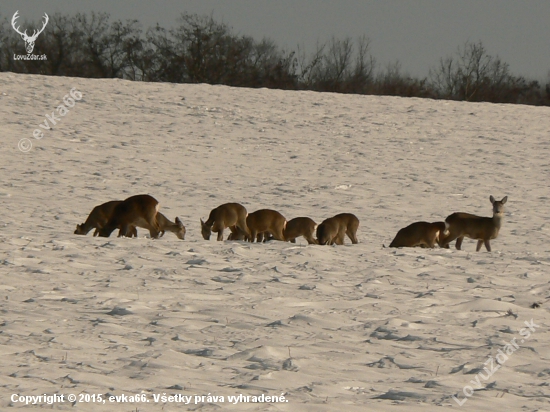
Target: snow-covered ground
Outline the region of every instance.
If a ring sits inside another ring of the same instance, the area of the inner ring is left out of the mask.
[[[0,74],[1,163],[0,268],[0,408],[28,408],[19,396],[76,394],[78,410],[107,411],[237,410],[242,411],[425,411],[449,406],[470,411],[492,410],[550,411],[550,281],[549,208],[550,154],[550,108],[238,88]],[[339,212],[352,212],[360,218],[359,244],[334,247],[276,242],[259,244],[201,239],[199,218],[207,218],[211,209],[225,202],[241,202],[249,212],[262,208],[275,208],[288,218],[307,215],[318,222]],[[490,195],[508,198],[503,226],[491,252],[475,252],[475,241],[466,239],[462,249],[385,249],[399,229],[417,220],[437,221],[456,211],[491,216]],[[96,204],[143,193],[155,196],[168,218],[180,217],[188,230],[184,242],[170,233],[158,240],[148,239],[143,228],[138,239],[81,237],[72,233]],[[228,396],[284,396],[285,402],[232,404]],[[63,117],[56,109],[73,88],[83,96]],[[142,394],[148,402],[127,401],[110,402],[109,396]],[[33,145],[26,154],[17,149],[21,138],[29,138]],[[159,395],[194,396],[188,406],[182,398],[160,401]],[[75,410],[70,401],[53,405],[56,410]],[[40,141],[33,138],[35,128],[45,133]],[[41,408],[53,408],[41,399]]]

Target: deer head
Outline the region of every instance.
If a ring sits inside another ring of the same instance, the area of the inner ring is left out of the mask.
[[[28,54],[32,53],[34,48],[35,42],[38,36],[45,28],[49,20],[48,16],[45,12],[44,17],[43,27],[38,31],[34,30],[33,35],[29,37],[26,32],[21,32],[19,28],[20,27],[16,27],[16,21],[18,17],[18,12],[17,10],[13,16],[11,23],[14,29],[17,33],[21,35],[26,44],[26,50]]]

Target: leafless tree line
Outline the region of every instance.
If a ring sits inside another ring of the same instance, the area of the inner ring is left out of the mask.
[[[137,20],[112,21],[107,13],[93,13],[70,16],[58,14],[51,16],[45,32],[37,38],[34,53],[47,55],[47,60],[41,61],[14,60],[14,55],[26,54],[21,37],[12,29],[8,18],[0,19],[0,71],[95,78],[122,78],[138,81],[159,82],[223,84],[232,86],[255,87],[417,97],[473,101],[550,105],[550,83],[545,85],[511,74],[508,64],[489,54],[481,42],[475,43],[467,42],[451,56],[441,59],[426,78],[418,79],[403,72],[398,61],[380,69],[371,53],[370,41],[367,37],[338,39],[332,38],[324,44],[318,44],[313,53],[308,54],[301,50],[282,50],[270,39],[256,40],[249,36],[236,34],[232,28],[209,17],[182,13],[175,28],[167,29],[158,25],[145,31]],[[22,26],[32,28],[35,24],[25,21]]]

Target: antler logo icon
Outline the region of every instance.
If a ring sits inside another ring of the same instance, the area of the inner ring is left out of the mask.
[[[39,34],[43,32],[49,20],[48,16],[45,12],[44,16],[44,20],[42,28],[37,31],[35,29],[32,36],[28,36],[26,30],[23,32],[20,31],[19,27],[16,27],[16,21],[18,17],[18,11],[16,11],[11,21],[13,29],[22,37],[26,44],[26,50],[28,54],[32,53],[34,48],[35,42]]]

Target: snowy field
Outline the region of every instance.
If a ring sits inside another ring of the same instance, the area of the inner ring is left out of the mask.
[[[2,125],[0,247],[0,366],[0,408],[111,411],[421,411],[452,407],[462,410],[550,411],[550,206],[550,108],[222,87],[0,74],[0,117]],[[317,222],[341,212],[355,213],[360,220],[357,245],[323,246],[277,242],[259,244],[201,239],[199,218],[207,218],[211,209],[225,202],[240,202],[251,212],[261,208],[275,208],[288,219],[307,215]],[[503,225],[492,252],[475,252],[475,240],[465,239],[462,249],[385,249],[399,229],[417,220],[437,221],[456,211],[491,216],[489,196],[508,197]],[[180,216],[188,232],[183,242],[170,233],[158,240],[149,240],[147,231],[138,227],[139,239],[82,237],[72,233],[97,204],[145,192],[155,197],[170,220]],[[62,117],[57,108],[73,88],[83,95]],[[27,407],[22,396],[63,395],[65,402],[48,405],[45,398]],[[244,403],[263,394],[285,402]],[[17,150],[21,138],[29,138],[33,146],[27,153]],[[40,140],[33,138],[35,128],[44,133]],[[66,397],[76,395],[76,408]]]

